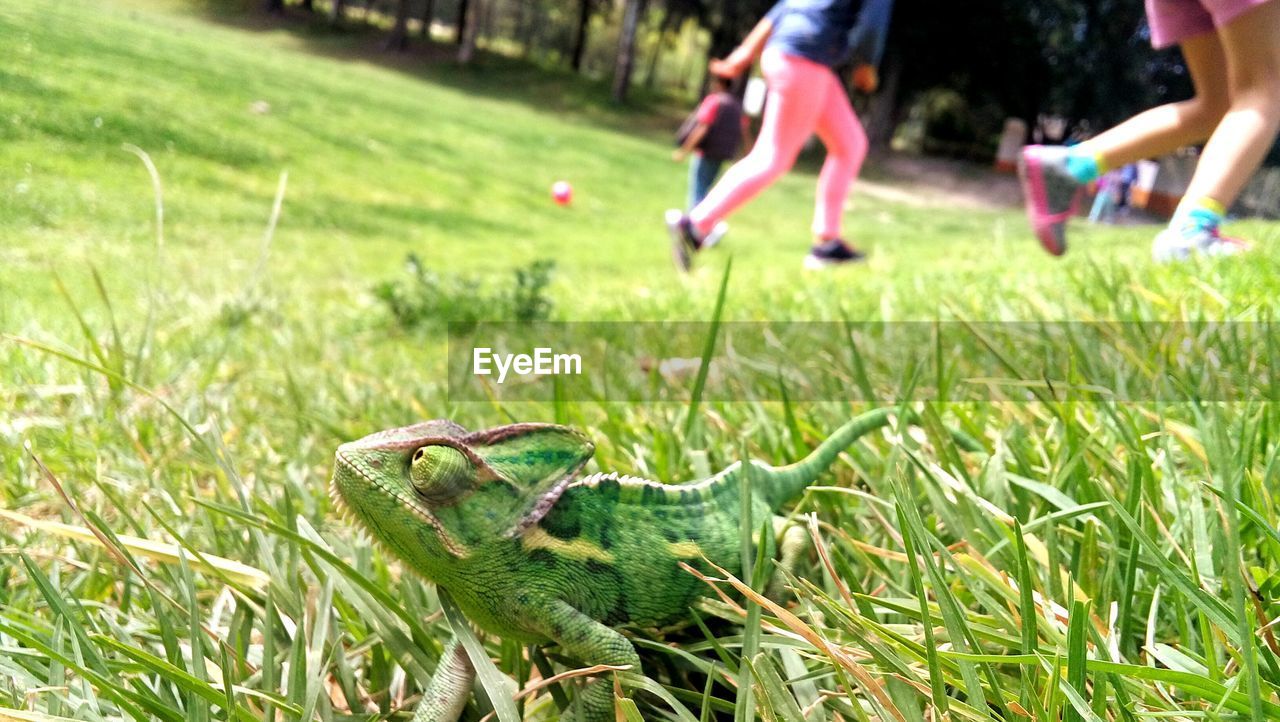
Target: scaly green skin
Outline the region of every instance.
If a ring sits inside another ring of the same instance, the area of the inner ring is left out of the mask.
[[[558,643],[567,655],[585,664],[640,665],[634,647],[613,626],[662,626],[686,617],[689,606],[710,589],[681,567],[681,562],[708,571],[707,560],[740,576],[743,469],[738,462],[709,479],[675,486],[608,473],[573,478],[594,452],[593,444],[573,429],[546,424],[517,424],[471,433],[448,421],[434,421],[375,434],[339,447],[331,490],[336,498],[383,544],[432,582],[449,591],[468,618],[489,633],[527,643]],[[878,409],[847,422],[801,462],[777,468],[752,460],[750,517],[757,525],[805,490],[855,439],[890,422],[892,412]],[[452,640],[414,718],[418,722],[453,722],[466,704],[475,673],[457,642]],[[578,701],[580,719],[588,722],[614,720],[611,686],[606,681],[589,682]],[[795,553],[794,545],[784,544],[784,557]]]

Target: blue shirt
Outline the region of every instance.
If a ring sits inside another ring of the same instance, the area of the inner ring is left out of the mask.
[[[766,46],[828,66],[836,66],[852,58],[858,61],[878,65],[884,49],[893,0],[779,0],[765,17],[771,21],[773,28]]]

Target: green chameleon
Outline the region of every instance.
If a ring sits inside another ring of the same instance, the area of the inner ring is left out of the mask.
[[[637,673],[641,663],[631,642],[615,626],[658,627],[686,618],[690,605],[711,590],[680,565],[709,570],[704,559],[740,576],[743,468],[739,462],[704,480],[671,485],[609,472],[576,477],[595,450],[593,444],[578,431],[558,425],[519,423],[471,433],[449,421],[437,420],[373,434],[338,448],[331,493],[375,539],[451,595],[467,617],[485,631],[528,644],[555,642],[567,656],[586,664],[628,665]],[[875,410],[850,420],[799,463],[777,467],[751,460],[750,519],[766,520],[813,482],[856,439],[891,422],[891,410]],[[461,715],[472,689],[475,671],[457,638],[450,641],[416,711],[414,722],[452,722]],[[576,702],[582,722],[614,720],[613,689],[606,680],[589,681]],[[804,548],[803,530],[792,526],[778,543],[766,534],[766,555],[779,554],[781,567],[793,563]],[[977,442],[956,434],[961,447],[977,451]]]

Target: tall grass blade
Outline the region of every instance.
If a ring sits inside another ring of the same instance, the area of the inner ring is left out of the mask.
[[[766,703],[773,717],[783,722],[805,722],[805,717],[795,698],[787,689],[770,658],[763,654],[757,654],[753,659],[744,659],[744,663],[751,671],[763,695],[762,702]]]
[[[684,426],[684,435],[686,443],[690,446],[699,446],[692,436],[698,416],[697,412],[700,405],[711,365],[714,359],[715,348],[722,317],[732,265],[732,256],[726,263],[721,280],[699,367],[692,390]]]
[[[447,591],[439,588],[437,592],[440,602],[440,607],[453,633],[464,647],[472,664],[476,671],[477,677],[500,722],[520,722],[520,718],[515,706],[510,681],[497,669]]]

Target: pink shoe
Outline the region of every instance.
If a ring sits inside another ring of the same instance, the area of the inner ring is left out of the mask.
[[[1035,234],[1046,251],[1055,256],[1062,256],[1066,250],[1065,230],[1068,219],[1076,214],[1083,186],[1067,171],[1066,164],[1068,149],[1064,146],[1049,146],[1031,145],[1023,148],[1019,158],[1018,169],[1029,218]]]

